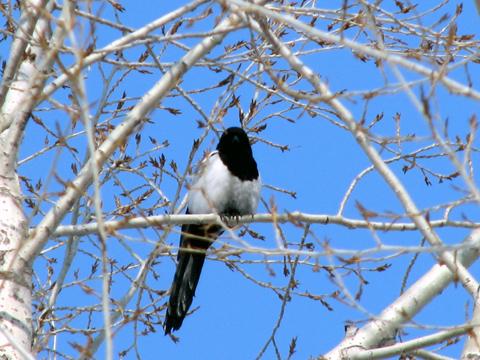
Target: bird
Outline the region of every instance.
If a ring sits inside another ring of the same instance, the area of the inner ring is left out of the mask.
[[[248,136],[242,128],[236,127],[230,127],[225,130],[221,136],[215,151],[209,154],[201,163],[187,194],[187,207],[186,214],[205,214],[214,213],[224,217],[229,217],[255,214],[260,198],[261,181]],[[223,232],[223,228],[219,225],[205,224],[200,225],[192,224],[184,224],[181,230],[180,245],[177,257],[177,265],[171,288],[164,324],[165,335],[179,329],[192,303],[205,259],[206,251]]]

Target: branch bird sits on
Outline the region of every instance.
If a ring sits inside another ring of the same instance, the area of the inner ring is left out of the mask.
[[[222,216],[238,216],[254,214],[257,208],[260,196],[261,183],[256,163],[247,134],[241,128],[231,127],[224,131],[217,146],[217,150],[211,153],[201,164],[195,180],[188,193],[188,201],[187,214],[201,214],[216,213]],[[165,334],[170,334],[172,330],[178,330],[181,326],[186,315],[191,305],[204,263],[207,250],[223,231],[222,226],[207,224],[200,225],[190,224],[184,224],[181,231],[180,246],[177,258],[177,266],[172,285],[164,326]]]

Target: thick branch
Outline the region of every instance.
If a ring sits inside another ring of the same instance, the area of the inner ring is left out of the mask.
[[[198,1],[193,1],[189,4],[179,8],[146,25],[139,29],[114,41],[103,48],[96,51],[92,54],[84,58],[82,62],[72,67],[69,72],[61,75],[45,87],[42,94],[42,99],[48,98],[53,92],[65,84],[71,76],[74,76],[83,69],[102,59],[107,55],[116,51],[122,47],[144,38],[150,33],[155,30],[191,11],[207,1],[208,0],[196,0]],[[220,29],[218,26],[216,29]]]
[[[396,175],[383,160],[379,153],[372,145],[364,128],[356,122],[351,112],[336,98],[325,83],[321,81],[317,74],[313,72],[310,68],[304,65],[298,57],[269,30],[265,25],[262,30],[259,26],[255,30],[259,32],[294,69],[312,84],[317,92],[322,96],[324,101],[331,107],[348,127],[352,135],[385,181],[390,187],[406,211],[408,215],[417,226],[419,230],[430,244],[430,245],[439,247],[443,246],[442,242],[418,208],[408,192]],[[438,256],[460,280],[462,284],[469,292],[476,299],[479,286],[474,277],[460,264],[458,264],[454,256],[447,252],[439,252]],[[240,4],[243,9],[254,13],[265,14],[263,7],[246,3],[240,0],[232,0],[236,5]],[[301,23],[300,28],[306,27],[311,28]]]
[[[461,359],[476,359],[480,358],[480,326],[475,326],[472,330],[468,332],[468,334],[462,353]],[[471,321],[472,323],[479,324],[480,322],[480,305],[478,301],[474,305],[473,313]]]
[[[446,266],[437,264],[406,291],[393,303],[389,306],[376,318],[357,331],[353,336],[346,338],[330,352],[324,356],[324,359],[329,359],[350,358],[354,353],[375,347],[384,340],[393,338],[398,328],[404,323],[415,316],[427,304],[436,296],[442,292],[454,279],[454,275]],[[480,230],[476,230],[463,242],[469,245],[469,249],[452,253],[452,255],[457,255],[459,261],[466,267],[470,266],[479,256],[479,250],[471,251],[480,245]]]
[[[23,59],[24,53],[39,17],[39,13],[38,9],[42,9],[45,7],[48,0],[41,0],[38,4],[27,2],[22,3],[24,8],[20,20],[20,24],[15,33],[13,41],[10,50],[8,59],[3,73],[3,77],[0,89],[0,108],[2,108],[5,100],[5,96],[9,87],[14,79],[18,69]]]
[[[381,60],[387,61],[393,63],[420,74],[429,79],[440,81],[450,92],[480,100],[480,93],[471,87],[462,84],[446,76],[445,73],[430,69],[420,64],[410,61],[406,57],[392,54],[386,51],[378,50],[372,47],[346,38],[346,37],[333,34],[313,27],[289,15],[240,0],[220,0],[218,1],[227,4],[235,4],[244,12],[261,14],[275,20],[293,27],[307,34],[311,37],[321,40],[328,43],[333,43],[343,45],[359,53]]]
[[[472,329],[472,326],[461,327],[443,331],[433,334],[389,346],[365,351],[352,355],[351,360],[368,360],[383,359],[392,356],[410,352],[425,347],[436,344],[460,335],[464,334]]]

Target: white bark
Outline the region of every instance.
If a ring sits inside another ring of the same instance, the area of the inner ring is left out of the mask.
[[[34,86],[43,76],[37,67],[39,62],[45,63],[42,49],[31,45],[26,46],[25,37],[30,35],[36,40],[47,35],[47,21],[41,17],[42,11],[50,10],[54,2],[38,1],[23,2],[22,13],[22,21],[16,33],[17,38],[12,45],[12,56],[9,60],[2,86],[2,108],[0,146],[2,150],[0,154],[0,313],[0,357],[7,359],[23,359],[31,357],[32,331],[32,300],[31,265],[21,255],[20,250],[25,244],[28,234],[27,220],[23,208],[23,199],[16,171],[17,151],[30,110],[29,105],[35,103],[32,94]],[[25,57],[25,48],[30,55]]]
[[[35,1],[25,3],[19,23],[10,51],[8,60],[5,68],[0,91],[0,108],[4,105],[5,97],[10,85],[14,78],[20,65],[27,66],[29,65],[25,62],[21,61],[28,43],[28,37],[31,37],[39,16],[39,12],[35,10],[37,6],[44,8],[48,0]],[[16,100],[12,99],[10,100],[14,101]]]
[[[270,223],[274,222],[283,224],[291,222],[298,222],[312,224],[334,224],[346,227],[352,229],[370,229],[386,231],[418,231],[417,225],[412,222],[370,221],[355,219],[337,215],[319,214],[312,214],[295,211],[291,213],[277,214],[256,214],[252,216],[243,216],[235,220],[238,224],[261,223]],[[222,225],[222,220],[218,215],[212,214],[176,214],[174,215],[160,215],[144,217],[134,217],[121,220],[106,221],[104,225],[108,232],[112,233],[123,229],[148,228],[152,226],[169,225],[198,224],[217,224]],[[53,235],[57,237],[62,236],[70,236],[74,235],[79,236],[98,233],[99,229],[99,223],[92,222],[87,224],[73,225],[61,225],[57,227]],[[445,219],[431,220],[429,225],[433,228],[449,227],[474,229],[480,227],[480,223],[468,221],[456,221]]]
[[[392,345],[376,349],[362,351],[352,356],[352,360],[367,360],[382,359],[396,355],[399,355],[403,353],[411,352],[414,350],[420,349],[426,346],[434,345],[463,334],[471,330],[473,327],[461,327],[449,330],[445,330],[434,334]]]
[[[0,155],[0,357],[7,359],[24,359],[23,353],[29,353],[32,339],[31,306],[31,274],[29,267],[23,266],[24,271],[19,274],[13,265],[23,261],[18,256],[18,249],[24,243],[27,233],[27,223],[22,207],[22,201],[17,177],[12,166],[8,162],[9,154],[2,151]],[[2,138],[1,145],[5,144]],[[9,341],[14,338],[14,342]]]
[[[476,326],[468,332],[461,358],[463,360],[472,359],[476,359],[480,358],[480,327]],[[480,306],[477,299],[477,303],[475,304],[472,319],[472,323],[476,324],[480,324]]]
[[[350,358],[356,353],[363,350],[379,347],[383,342],[393,339],[396,331],[406,322],[417,314],[427,304],[436,296],[442,292],[450,283],[454,278],[454,276],[445,265],[436,265],[406,291],[393,303],[389,306],[377,317],[360,329],[352,336],[346,338],[338,345],[323,357],[330,360]],[[476,230],[466,239],[465,243],[470,245],[471,247],[457,254],[457,259],[466,267],[472,264],[479,256],[478,250],[474,251],[473,249],[478,248],[478,244],[480,239],[480,231]]]

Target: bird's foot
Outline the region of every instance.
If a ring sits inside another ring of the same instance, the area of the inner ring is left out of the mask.
[[[220,217],[222,221],[227,227],[231,228],[236,226],[240,223],[239,222],[241,216],[237,214],[221,214]]]

